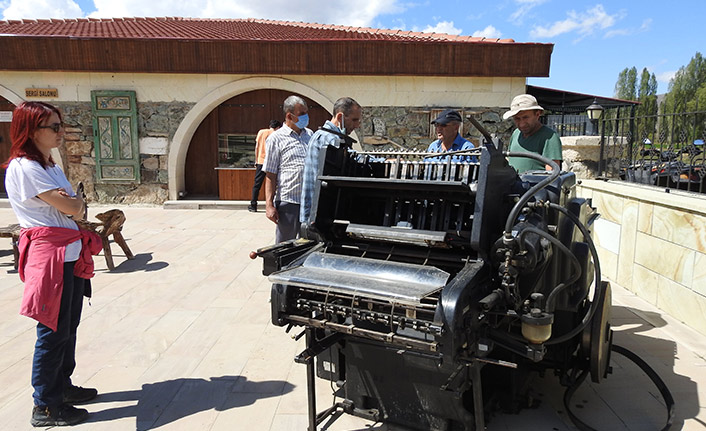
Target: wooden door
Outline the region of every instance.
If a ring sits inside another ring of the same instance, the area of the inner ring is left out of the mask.
[[[215,168],[218,164],[217,156],[218,152],[218,112],[215,108],[201,123],[194,134],[188,149],[185,166],[185,185],[188,197],[207,198],[216,198],[218,195],[218,178]]]
[[[218,109],[219,115],[219,133],[230,133],[257,134],[258,130],[268,127],[269,121],[274,119],[284,123],[283,101],[293,93],[281,90],[263,89],[241,94],[230,99],[221,104]],[[331,114],[319,105],[304,96],[300,96],[308,103],[310,122],[308,127],[315,131],[331,118]]]
[[[11,145],[10,134],[11,114],[15,107],[16,106],[4,98],[0,96],[0,164],[3,164],[9,158]],[[6,197],[5,182],[5,169],[0,167],[0,196]]]
[[[283,101],[293,93],[284,90],[262,89],[241,94],[224,102],[211,112],[198,127],[188,148],[185,170],[185,183],[187,195],[191,197],[217,198],[219,194],[218,172],[214,169],[219,166],[218,153],[218,134],[231,134],[255,136],[260,129],[267,128],[270,120],[275,119],[283,122],[284,116],[282,109]],[[332,115],[319,105],[302,96],[309,106],[310,128],[315,131]],[[250,190],[233,199],[250,200]]]

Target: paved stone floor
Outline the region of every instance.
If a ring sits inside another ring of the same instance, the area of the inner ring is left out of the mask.
[[[122,208],[128,217],[123,233],[137,259],[128,262],[117,245],[113,244],[116,269],[108,273],[103,257],[98,255],[93,298],[85,307],[79,333],[75,384],[97,387],[101,395],[87,407],[91,413],[89,421],[74,428],[81,430],[303,430],[307,429],[305,367],[291,360],[303,347],[303,340],[296,341],[269,322],[269,283],[261,274],[261,261],[248,259],[249,251],[268,244],[273,240],[273,226],[262,214],[240,210],[182,210],[132,206]],[[706,339],[625,290],[614,287],[612,324],[615,331],[615,342],[636,352],[662,376],[676,399],[676,421],[672,429],[706,430]],[[32,403],[29,377],[34,338],[34,321],[17,315],[23,286],[14,270],[9,239],[0,238],[0,430],[28,430]],[[585,422],[600,430],[660,430],[667,416],[660,395],[636,366],[614,354],[612,375],[600,385],[586,384],[574,396],[574,409]],[[541,406],[515,415],[497,415],[489,421],[488,430],[574,430],[563,411],[561,386],[548,374],[534,387]],[[334,430],[390,430],[394,429],[345,415],[327,429]],[[318,380],[318,406],[322,408],[332,402],[327,382]],[[10,209],[0,207],[0,226],[16,222]],[[90,208],[94,215],[107,208]]]

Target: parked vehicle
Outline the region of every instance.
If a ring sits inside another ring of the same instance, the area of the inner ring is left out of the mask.
[[[672,188],[677,188],[691,191],[706,192],[705,182],[706,172],[703,155],[704,141],[698,138],[693,143],[676,150],[662,150],[655,148],[645,148],[640,151],[641,158],[623,169],[620,175],[621,179],[634,182]],[[647,138],[642,144],[651,144]]]

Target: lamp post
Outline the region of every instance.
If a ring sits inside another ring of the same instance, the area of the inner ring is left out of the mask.
[[[598,104],[595,97],[593,103],[586,108],[586,110],[588,117],[591,121],[593,125],[594,134],[598,135],[598,130],[597,123],[601,116],[604,109],[601,105]]]
[[[598,121],[604,109],[601,105],[598,104],[595,97],[593,103],[586,108],[587,116],[591,120],[593,127],[594,131],[594,135],[598,135]],[[603,139],[600,139],[600,150],[598,174],[599,176],[603,176],[604,152],[604,146]]]

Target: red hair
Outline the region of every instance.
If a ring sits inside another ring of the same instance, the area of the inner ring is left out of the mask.
[[[43,155],[37,147],[32,138],[42,122],[49,118],[53,113],[57,113],[61,122],[62,118],[60,111],[55,107],[47,103],[41,102],[30,102],[24,101],[14,109],[10,130],[10,136],[11,144],[10,155],[8,159],[1,167],[6,168],[12,160],[19,157],[23,157],[38,162],[42,167],[47,168],[49,164],[54,165],[54,160],[50,157],[48,164]]]

